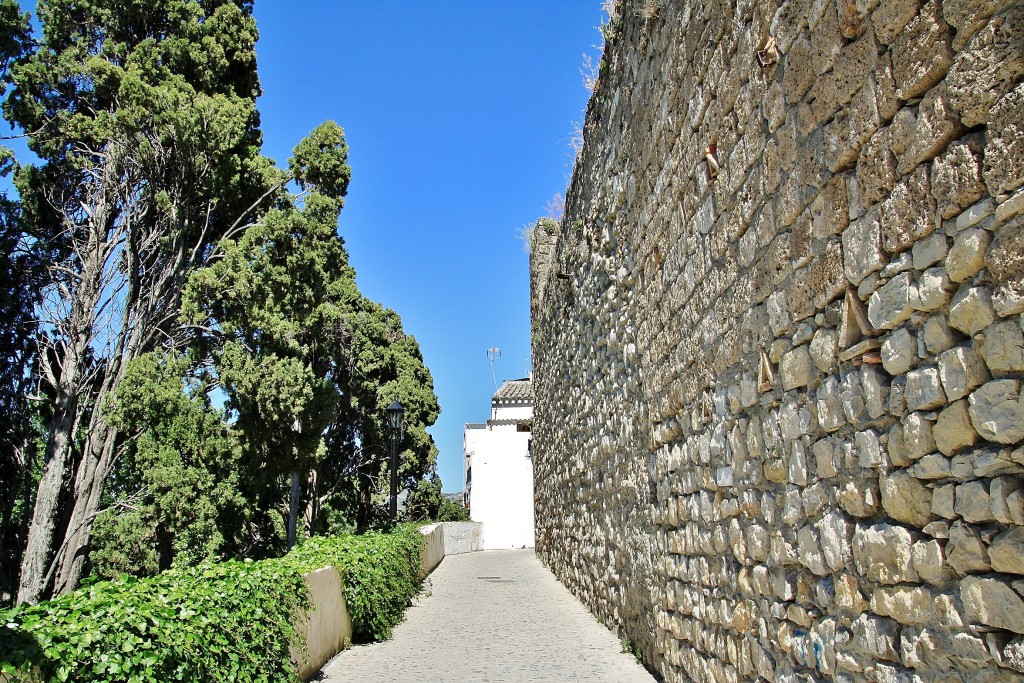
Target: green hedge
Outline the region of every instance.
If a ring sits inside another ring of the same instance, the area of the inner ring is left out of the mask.
[[[302,574],[333,564],[343,576],[345,597],[357,640],[389,638],[393,626],[401,621],[405,607],[419,589],[421,535],[408,524],[391,533],[311,539],[282,558],[257,562],[231,561],[169,571],[149,579],[124,578],[100,582],[52,601],[0,613],[0,671],[17,681],[147,682],[194,681],[282,682],[299,680],[290,658],[290,645],[304,646],[292,625],[294,615],[310,603]]]

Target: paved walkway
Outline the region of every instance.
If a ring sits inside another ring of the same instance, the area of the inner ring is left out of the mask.
[[[317,680],[334,682],[497,683],[529,682],[650,683],[655,680],[630,655],[621,653],[621,643],[543,566],[531,550],[507,550],[447,556],[431,576],[427,594],[406,612],[406,620],[395,629],[393,640],[347,649],[329,662]]]

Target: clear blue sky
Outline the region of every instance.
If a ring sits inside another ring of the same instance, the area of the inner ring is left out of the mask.
[[[566,187],[573,157],[569,142],[574,120],[580,121],[588,97],[580,73],[584,51],[596,56],[602,12],[600,0],[439,0],[435,2],[384,0],[257,0],[259,70],[265,95],[260,99],[266,154],[284,164],[296,142],[322,121],[332,118],[346,130],[353,176],[340,224],[362,292],[401,314],[406,332],[418,338],[443,411],[432,431],[440,451],[438,468],[447,492],[462,490],[462,424],[487,420],[492,386],[486,349],[497,346],[503,352],[494,369],[498,380],[524,377],[530,357],[527,258],[517,232],[543,214],[547,202]]]

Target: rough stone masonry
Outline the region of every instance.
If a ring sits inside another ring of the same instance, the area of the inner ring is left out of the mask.
[[[1024,674],[1024,2],[1000,0],[633,0],[619,3],[605,31],[608,41],[561,225],[537,229],[531,271],[536,404],[534,444],[538,552],[544,561],[600,618],[643,651],[646,663],[670,681],[1012,681]]]

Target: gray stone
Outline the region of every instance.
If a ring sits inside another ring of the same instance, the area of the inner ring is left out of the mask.
[[[986,132],[986,141],[983,174],[990,194],[999,195],[1012,192],[1024,184],[1024,170],[1019,162],[1024,154],[1024,126],[1019,115],[1024,106],[1024,83],[1001,98],[991,110],[991,117]]]
[[[949,484],[944,486],[938,486],[932,490],[932,510],[933,514],[952,520],[957,516],[954,510],[955,500],[955,484]]]
[[[940,454],[935,453],[922,457],[915,465],[913,469],[914,476],[921,479],[944,479],[949,478],[952,474],[952,467],[950,459]]]
[[[969,412],[972,423],[979,434],[987,440],[1007,444],[1012,444],[1024,439],[1024,403],[1021,396],[1021,382],[1017,380],[1004,379],[989,382],[972,393],[969,399]]]
[[[976,225],[993,213],[996,208],[996,203],[993,198],[989,197],[974,204],[957,216],[955,224],[958,230],[962,230]]]
[[[972,346],[961,346],[943,352],[939,358],[939,372],[946,398],[950,401],[955,401],[966,396],[972,391],[986,382],[990,377],[985,364]]]
[[[851,626],[853,637],[851,645],[855,650],[873,657],[893,661],[899,661],[899,654],[896,648],[899,634],[899,623],[894,620],[863,614],[855,620]]]
[[[935,539],[928,541],[919,541],[912,546],[912,554],[914,569],[923,580],[933,584],[941,585],[947,583],[952,577],[949,568],[945,566],[943,546]]]
[[[827,439],[820,439],[813,444],[812,451],[815,456],[816,475],[821,478],[831,478],[837,476],[837,470],[835,465],[834,452],[831,442]]]
[[[1011,526],[1002,533],[995,537],[989,547],[989,556],[993,570],[1001,572],[1017,574],[1024,574],[1024,527],[1016,526]]]
[[[927,270],[920,274],[911,291],[911,305],[915,310],[928,312],[937,310],[946,306],[952,298],[952,286],[944,268],[936,267]]]
[[[910,318],[913,311],[911,304],[911,281],[909,273],[902,273],[892,278],[871,296],[868,306],[868,317],[871,324],[875,329],[893,329]]]
[[[801,528],[798,534],[798,551],[801,563],[813,573],[819,576],[824,576],[829,573],[821,550],[818,544],[817,533],[813,527],[808,525]]]
[[[989,291],[983,287],[969,287],[965,286],[960,288],[954,297],[950,307],[949,320],[949,325],[971,336],[992,324],[996,319],[996,314]]]
[[[957,515],[963,517],[966,521],[974,523],[987,522],[993,519],[988,491],[984,481],[973,481],[956,486],[955,505],[955,511]]]
[[[932,491],[905,470],[898,470],[887,476],[881,474],[879,486],[882,506],[891,517],[898,521],[922,527],[929,523],[932,519],[931,508]]]
[[[995,579],[981,578],[971,576],[964,579],[961,583],[961,597],[967,618],[973,623],[982,624],[1024,634],[1024,600],[1006,583]]]
[[[950,328],[944,316],[942,315],[934,315],[925,322],[923,338],[927,351],[932,354],[938,354],[952,347],[956,342],[956,337],[954,332]]]
[[[903,624],[927,624],[932,622],[936,619],[935,608],[935,597],[927,588],[908,586],[894,586],[892,587],[880,587],[872,593],[870,604],[871,610],[882,616],[890,617]]]
[[[926,455],[935,451],[937,445],[933,433],[933,421],[926,418],[923,413],[914,412],[907,415],[903,421],[903,447],[909,459],[917,460]]]
[[[945,408],[939,415],[933,429],[936,445],[940,452],[946,455],[951,456],[962,450],[973,446],[978,441],[978,435],[971,423],[966,400],[959,400]]]
[[[884,463],[884,458],[878,434],[873,430],[866,430],[855,433],[855,439],[858,455],[858,464],[862,467],[868,468],[877,467]]]
[[[1005,223],[1019,214],[1024,211],[1024,190],[1019,190],[1010,197],[1006,199],[996,206],[995,215],[997,223]]]
[[[1003,321],[985,329],[985,339],[981,342],[980,353],[988,368],[994,376],[1001,377],[1015,373],[1024,373],[1024,333],[1017,322]]]
[[[813,366],[807,346],[801,346],[783,355],[780,365],[780,373],[784,390],[789,390],[807,385],[811,379],[813,371]]]
[[[810,344],[810,352],[811,358],[817,368],[824,373],[831,373],[835,367],[837,359],[838,345],[838,335],[834,330],[824,329],[818,329],[814,334]]]
[[[860,380],[860,373],[854,370],[843,371],[840,395],[846,417],[851,423],[855,423],[862,419],[866,406]]]
[[[946,262],[946,269],[951,281],[959,283],[972,277],[982,270],[984,266],[984,257],[992,239],[991,234],[985,230],[969,228],[959,233],[949,251]]]
[[[947,239],[944,233],[936,232],[931,235],[915,243],[912,248],[912,256],[914,270],[923,271],[946,258],[948,252]]]
[[[899,328],[889,335],[882,344],[880,355],[883,367],[888,374],[895,376],[903,375],[913,367],[917,359],[917,341],[913,334],[905,328]]]
[[[1014,503],[1022,500],[1019,493],[1024,485],[1024,481],[1017,477],[1000,476],[991,481],[989,493],[993,517],[998,521],[1005,524],[1021,524],[1021,520],[1024,516],[1024,511],[1019,506],[1014,509]]]
[[[989,571],[991,567],[989,563],[987,551],[976,530],[972,527],[957,520],[949,530],[949,540],[946,547],[947,563],[961,576],[970,573],[981,573]]]
[[[872,526],[858,526],[853,537],[852,548],[853,558],[858,572],[870,579],[882,584],[892,584],[917,581],[918,577],[912,565],[911,547],[914,539],[909,531],[902,527],[885,524],[877,524]]]
[[[888,260],[882,248],[881,230],[877,212],[873,211],[863,217],[851,222],[849,226],[842,234],[842,240],[845,274],[851,283],[858,285],[870,274],[881,270]]]
[[[881,416],[886,412],[888,392],[888,380],[884,376],[882,372],[872,365],[864,365],[861,369],[861,384],[864,393],[866,409],[869,417],[873,419]]]
[[[932,409],[941,406],[947,401],[942,387],[938,368],[933,367],[917,368],[907,373],[906,394],[907,408],[912,411]]]

